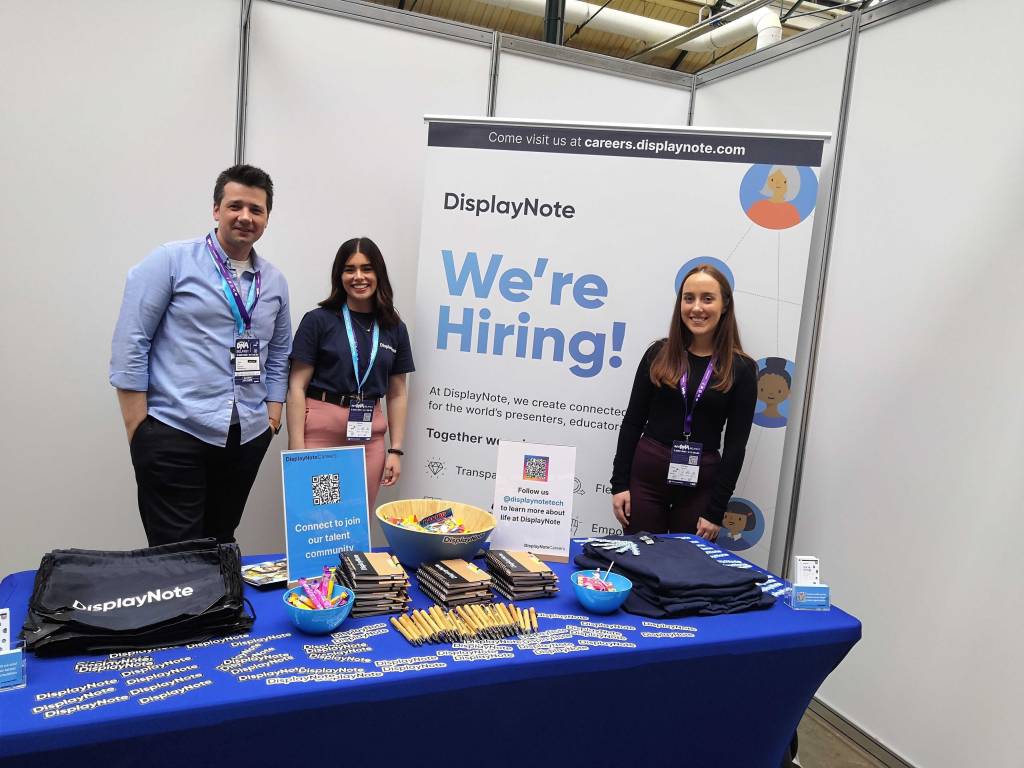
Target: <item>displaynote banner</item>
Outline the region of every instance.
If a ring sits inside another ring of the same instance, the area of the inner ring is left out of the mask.
[[[618,127],[438,120],[429,123],[415,321],[412,328],[418,371],[411,379],[408,461],[401,480],[401,495],[451,498],[488,508],[493,500],[498,442],[504,440],[576,446],[573,535],[598,535],[620,530],[611,510],[609,479],[618,434],[639,360],[652,342],[667,335],[680,279],[697,263],[716,265],[733,285],[743,347],[758,361],[758,404],[743,467],[719,542],[762,564],[766,562],[777,489],[824,137]]]

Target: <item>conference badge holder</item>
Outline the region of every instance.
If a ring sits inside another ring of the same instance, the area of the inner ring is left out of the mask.
[[[693,487],[697,485],[702,449],[702,444],[688,441],[674,441],[667,479],[668,484]]]
[[[15,641],[12,648],[10,620],[10,613],[8,608],[0,608],[0,692],[22,688],[26,685],[27,678],[26,671],[26,663],[23,645],[20,641]]]
[[[359,399],[351,399],[349,406],[349,412],[346,437],[351,441],[370,441],[372,434],[372,421],[376,403],[374,399],[365,400]]]
[[[667,479],[667,484],[693,487],[697,485],[703,443],[691,442],[690,437],[692,433],[694,412],[712,377],[716,363],[714,356],[709,362],[695,392],[692,408],[688,402],[687,395],[687,382],[688,372],[683,374],[679,382],[680,393],[682,398],[684,414],[683,433],[686,438],[682,441],[674,441],[672,450]]]
[[[259,338],[242,337],[236,339],[232,352],[235,384],[259,383],[261,374],[260,365]]]

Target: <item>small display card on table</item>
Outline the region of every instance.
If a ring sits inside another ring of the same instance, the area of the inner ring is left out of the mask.
[[[326,449],[285,451],[281,453],[284,505],[286,550],[289,584],[300,578],[321,575],[325,566],[335,567],[338,563],[339,553],[349,551],[369,551],[370,545],[364,447],[357,446]]]
[[[522,442],[499,441],[493,510],[498,523],[490,538],[491,546],[498,549],[526,550],[545,560],[567,563],[571,531],[576,447],[534,444]]]
[[[26,681],[24,652],[21,647],[12,647],[10,619],[10,608],[0,608],[0,691],[23,687]]]

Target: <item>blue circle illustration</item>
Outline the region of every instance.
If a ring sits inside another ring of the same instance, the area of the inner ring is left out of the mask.
[[[788,415],[790,404],[790,397],[795,366],[794,362],[778,357],[766,357],[757,361],[757,399],[753,421],[760,426],[768,428],[786,427],[788,421]]]
[[[818,178],[810,167],[760,164],[751,166],[742,179],[739,191],[739,199],[744,213],[756,224],[768,229],[781,230],[795,226],[804,220],[814,209],[818,188]]]
[[[763,536],[765,529],[765,521],[763,513],[752,501],[739,497],[732,497],[728,502],[720,532],[715,543],[721,548],[736,552],[749,549],[757,544]]]
[[[704,256],[691,259],[684,263],[678,271],[674,281],[674,293],[678,294],[680,287],[688,272],[695,267],[702,264],[707,264],[716,268],[723,274],[732,289],[735,290],[735,279],[732,271],[725,262],[713,257]]]

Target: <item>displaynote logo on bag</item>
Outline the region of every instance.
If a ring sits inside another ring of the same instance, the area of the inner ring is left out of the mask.
[[[162,590],[158,589],[152,590],[140,595],[120,597],[116,599],[90,605],[86,605],[75,599],[72,604],[73,609],[95,612],[103,612],[123,608],[141,607],[149,603],[191,596],[194,588],[177,586],[172,589]]]

